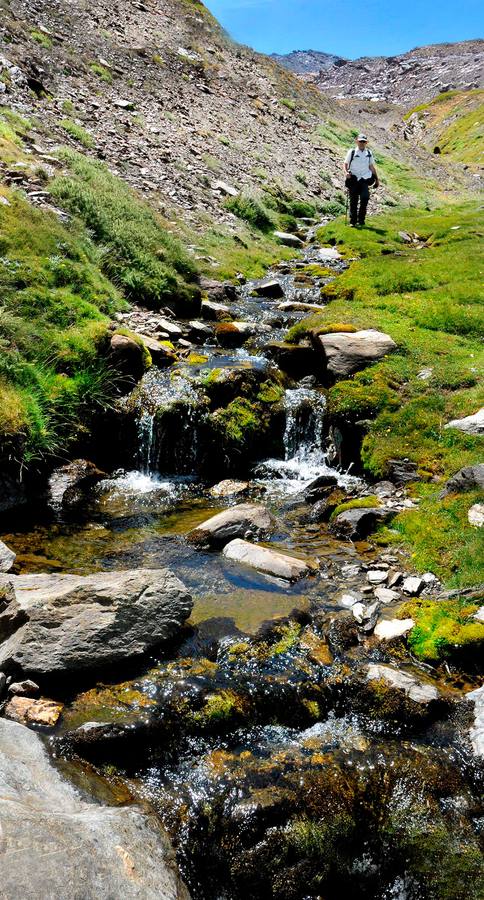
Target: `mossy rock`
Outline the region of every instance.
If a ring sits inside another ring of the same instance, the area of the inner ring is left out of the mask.
[[[378,508],[381,504],[379,498],[374,495],[357,498],[341,503],[335,507],[331,514],[330,519],[332,521],[339,515],[348,510],[355,509]]]
[[[480,606],[478,602],[469,602],[464,599],[446,600],[435,600],[424,598],[418,598],[405,604],[400,612],[400,616],[413,618],[416,624],[408,636],[408,645],[417,658],[434,663],[447,660],[474,670],[482,670],[484,662],[484,623],[473,618]]]

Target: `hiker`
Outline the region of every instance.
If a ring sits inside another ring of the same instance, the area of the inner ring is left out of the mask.
[[[373,153],[367,148],[368,138],[361,132],[356,139],[356,148],[348,151],[344,164],[345,177],[345,185],[349,193],[350,221],[350,227],[364,226],[369,196],[369,185],[379,186],[379,181],[373,159]]]

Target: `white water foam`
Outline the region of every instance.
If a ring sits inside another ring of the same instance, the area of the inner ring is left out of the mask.
[[[256,469],[257,482],[265,487],[267,492],[271,494],[294,495],[304,490],[313,480],[322,475],[334,475],[341,486],[350,488],[360,483],[356,477],[340,472],[329,465],[324,446],[324,432],[326,405],[326,399],[323,393],[315,389],[303,387],[286,390],[284,400],[286,415],[284,438],[285,459],[269,459],[260,464]]]

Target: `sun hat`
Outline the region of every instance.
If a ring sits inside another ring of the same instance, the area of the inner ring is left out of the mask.
[[[357,138],[358,141],[365,141],[365,143],[368,139],[367,137],[364,133],[360,133]]]

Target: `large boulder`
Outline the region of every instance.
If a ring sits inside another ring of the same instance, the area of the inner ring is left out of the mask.
[[[240,504],[224,511],[203,522],[188,534],[187,539],[190,543],[203,547],[220,548],[236,538],[251,536],[260,537],[270,532],[274,524],[274,519],[270,512],[264,507],[256,504]]]
[[[268,548],[256,545],[244,540],[237,539],[230,542],[224,549],[223,554],[225,558],[253,568],[262,573],[293,582],[314,572],[314,568],[308,562]]]
[[[10,549],[6,544],[0,541],[0,572],[3,573],[9,572],[12,569],[16,556],[15,552]]]
[[[444,428],[454,428],[471,435],[484,435],[484,407],[474,414],[460,419],[453,420],[446,424]]]
[[[148,366],[149,357],[143,343],[132,336],[119,333],[114,333],[111,338],[110,345],[110,356],[113,366],[118,370],[122,377],[131,382],[137,382],[142,376]]]
[[[484,490],[484,463],[469,466],[465,466],[448,479],[440,496],[444,497],[449,494],[454,493],[459,493],[471,491],[478,489]]]
[[[139,569],[82,576],[53,574],[49,575],[0,576],[0,598],[3,590],[4,599],[0,604],[0,638],[6,638],[0,646],[0,670],[45,676],[66,672],[76,674],[126,661],[141,655],[164,641],[173,637],[192,610],[192,599],[182,582],[166,569]]]
[[[303,342],[296,344],[292,344],[280,341],[271,341],[266,345],[264,349],[269,356],[274,359],[280,369],[291,377],[297,380],[309,375],[320,375],[322,368],[320,357],[314,348]]]
[[[173,851],[168,839],[155,818],[135,806],[105,806],[82,799],[51,764],[39,736],[20,724],[0,719],[0,820],[2,839],[0,858],[0,880],[2,895],[10,900],[34,900],[61,897],[65,900],[94,900],[98,898],[145,898],[149,900],[189,900],[189,895],[176,870]]]
[[[352,333],[342,332],[323,334],[312,332],[310,336],[313,346],[322,353],[326,369],[335,378],[344,378],[374,362],[379,360],[396,349],[397,345],[390,336],[375,330],[370,329]]]
[[[386,665],[372,664],[368,665],[366,677],[369,682],[376,681],[386,685],[387,687],[403,694],[415,703],[427,705],[439,699],[439,692],[435,686],[422,680],[409,672],[405,672]]]

